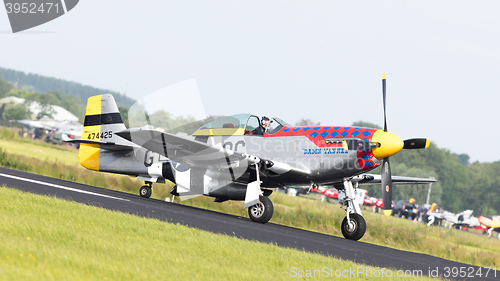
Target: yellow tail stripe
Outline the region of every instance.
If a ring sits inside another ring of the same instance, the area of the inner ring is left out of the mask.
[[[99,159],[100,149],[99,145],[91,144],[81,144],[80,147],[78,157],[80,164],[88,169],[99,171]],[[101,104],[102,96],[98,95],[89,98],[87,104],[86,111],[86,115],[96,115],[101,114]],[[82,139],[95,139],[96,135],[99,136],[101,129],[101,125],[97,125],[95,126],[84,126],[82,134]]]
[[[99,145],[93,144],[81,144],[79,150],[78,158],[81,165],[86,168],[92,170],[99,171],[99,159],[100,149]]]
[[[97,95],[99,96],[93,96],[88,99],[86,110],[86,115],[94,115],[101,114],[101,105],[102,95]]]

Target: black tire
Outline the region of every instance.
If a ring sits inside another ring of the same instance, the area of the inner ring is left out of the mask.
[[[150,198],[150,197],[152,193],[152,191],[150,187],[146,185],[145,185],[141,187],[139,191],[140,196],[146,198]]]
[[[249,207],[248,209],[248,213],[251,220],[255,222],[261,223],[263,224],[268,222],[272,217],[274,210],[274,208],[272,202],[269,198],[264,196],[259,196],[260,201],[259,203]]]
[[[347,221],[347,217],[344,218],[341,225],[341,229],[343,236],[347,239],[354,240],[356,241],[363,237],[365,233],[366,229],[366,223],[364,219],[361,215],[355,213],[351,213],[349,216],[351,222],[355,224],[354,225],[353,229],[349,229],[349,226]]]

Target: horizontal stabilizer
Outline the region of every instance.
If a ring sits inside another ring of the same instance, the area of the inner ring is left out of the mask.
[[[90,144],[99,145],[100,148],[112,151],[120,151],[133,150],[133,148],[138,146],[122,144],[117,144],[113,142],[98,141],[94,140],[78,139],[73,139],[75,140],[70,140],[65,142],[71,143]]]
[[[426,184],[436,182],[436,180],[434,179],[426,178],[408,177],[396,176],[392,176],[392,183],[397,185],[414,184]],[[367,185],[374,184],[380,184],[381,182],[381,175],[365,174],[364,177],[365,178],[358,182],[361,184]]]

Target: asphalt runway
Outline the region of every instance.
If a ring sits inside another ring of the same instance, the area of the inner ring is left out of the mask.
[[[487,268],[481,268],[482,277],[477,275],[479,267],[452,261],[428,255],[398,250],[366,243],[359,241],[353,241],[341,238],[270,223],[264,224],[255,223],[246,218],[166,202],[154,199],[148,199],[135,195],[38,175],[0,167],[0,185],[42,195],[55,196],[59,198],[144,217],[154,218],[171,223],[177,223],[216,233],[221,233],[245,239],[275,244],[279,246],[292,248],[332,256],[346,260],[387,269],[391,269],[393,275],[405,273],[421,271],[423,275],[430,275],[434,278],[436,273],[450,279],[461,280],[500,280],[500,272],[491,270],[486,277]],[[453,272],[461,272],[463,277],[458,276],[453,279]],[[335,263],[327,266],[335,271]],[[354,277],[353,273],[347,273]],[[293,271],[297,272],[300,268]]]

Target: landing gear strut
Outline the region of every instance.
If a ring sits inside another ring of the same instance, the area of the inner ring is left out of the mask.
[[[146,182],[146,185],[142,186],[139,191],[141,197],[148,198],[151,196],[152,192],[152,183],[150,182]]]
[[[354,240],[358,240],[363,237],[366,230],[366,223],[363,217],[362,217],[360,208],[355,199],[356,198],[353,185],[351,179],[344,180],[344,185],[346,197],[344,199],[344,203],[346,207],[346,216],[342,222],[341,226],[341,230],[343,235],[346,239]]]
[[[258,163],[255,163],[256,180],[252,182],[248,183],[245,198],[245,208],[248,208],[248,212],[250,219],[254,222],[263,223],[267,223],[271,218],[274,212],[274,208],[272,202],[265,194],[262,190],[260,184],[261,184],[260,177],[260,168]],[[256,200],[258,203],[255,204]],[[270,193],[266,194],[269,195]]]

